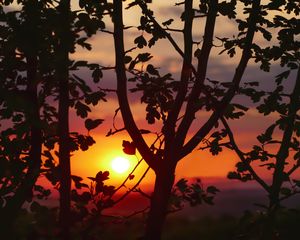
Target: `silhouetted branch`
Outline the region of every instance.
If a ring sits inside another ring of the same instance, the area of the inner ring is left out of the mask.
[[[271,199],[274,203],[272,204],[277,204],[279,192],[282,184],[284,180],[284,169],[287,157],[288,157],[291,140],[293,134],[295,123],[295,121],[299,107],[300,102],[299,98],[300,86],[300,68],[299,66],[294,88],[290,98],[290,102],[288,106],[288,113],[287,118],[285,122],[286,125],[283,133],[282,142],[277,154],[276,159],[275,168],[273,177]],[[293,167],[290,171],[294,172]]]
[[[226,130],[231,143],[232,147],[237,154],[239,158],[247,167],[247,169],[251,174],[256,181],[268,192],[270,191],[270,187],[266,184],[264,180],[262,180],[255,171],[250,164],[250,162],[244,157],[244,153],[240,150],[234,138],[234,136],[227,122],[224,117],[221,117],[221,120]]]
[[[115,0],[113,1],[114,17],[114,33],[115,55],[116,64],[117,84],[117,93],[121,112],[125,126],[130,136],[136,145],[137,148],[147,163],[151,168],[156,169],[155,157],[149,148],[147,144],[141,134],[135,122],[130,108],[128,99],[127,94],[127,79],[125,66],[124,59],[125,55],[123,33],[123,29],[122,2],[123,1]]]
[[[184,58],[184,54],[180,47],[179,46],[169,33],[165,31],[163,27],[161,27],[159,23],[156,20],[154,16],[149,13],[152,11],[150,11],[145,3],[141,1],[138,1],[138,5],[139,5],[143,12],[153,23],[154,24],[164,33],[166,37],[174,48],[180,54],[182,58]]]
[[[129,190],[119,198],[118,199],[114,201],[114,205],[118,204],[121,201],[134,190],[137,188],[143,179],[144,179],[150,168],[149,166],[140,178],[138,182]]]
[[[185,31],[181,29],[168,28],[167,26],[167,28],[163,28],[164,31],[169,31],[182,33]]]
[[[252,2],[252,7],[248,21],[248,30],[245,38],[244,47],[240,61],[236,69],[232,82],[232,86],[228,90],[225,95],[222,99],[217,105],[214,112],[211,116],[206,122],[188,142],[184,145],[180,154],[180,159],[182,158],[191,152],[209,132],[223,114],[238,89],[241,80],[249,60],[251,56],[251,52],[252,44],[254,36],[256,29],[256,25],[258,17],[260,10],[260,0]]]
[[[191,70],[190,66],[192,65],[192,50],[193,44],[192,31],[193,17],[192,10],[193,0],[188,0],[184,2],[185,10],[185,21],[183,33],[184,35],[184,46],[183,61],[181,73],[180,86],[177,94],[174,101],[173,107],[170,111],[165,125],[166,147],[166,151],[174,151],[174,146],[172,140],[174,139],[175,135],[176,122],[181,109],[186,97],[188,88],[189,79],[191,75]],[[178,142],[175,141],[175,145],[178,146]],[[176,161],[176,159],[173,160]]]
[[[217,9],[218,0],[212,0],[209,4],[209,8],[206,22],[205,26],[203,43],[200,54],[198,57],[198,64],[196,74],[196,80],[189,97],[185,112],[184,117],[179,126],[177,132],[176,137],[176,141],[180,147],[184,144],[184,141],[188,131],[195,117],[196,108],[195,107],[198,98],[201,92],[206,75],[209,57],[212,46],[215,24],[216,19],[218,10]]]
[[[296,163],[298,164],[294,164],[292,168],[287,172],[287,174],[289,177],[292,173],[293,175],[293,172],[297,170],[300,166],[300,164]]]
[[[135,192],[136,192],[149,199],[151,199],[151,196],[147,194],[139,188],[137,188],[132,191]]]

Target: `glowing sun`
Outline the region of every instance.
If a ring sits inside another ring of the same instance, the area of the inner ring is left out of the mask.
[[[118,173],[122,173],[126,172],[129,168],[130,167],[130,163],[129,163],[128,159],[121,157],[116,157],[116,158],[112,160],[111,165],[112,169],[116,172]]]

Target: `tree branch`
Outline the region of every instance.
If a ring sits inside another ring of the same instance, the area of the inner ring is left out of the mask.
[[[253,1],[252,8],[248,21],[248,31],[245,38],[244,47],[241,58],[232,80],[232,86],[228,90],[223,98],[219,103],[211,116],[206,122],[197,132],[183,147],[181,151],[180,158],[182,158],[191,152],[208,133],[216,123],[223,114],[225,110],[237,91],[243,75],[249,60],[251,56],[251,52],[252,44],[256,28],[257,19],[259,15],[260,7],[260,0],[256,1]]]
[[[125,54],[124,45],[123,32],[124,24],[123,26],[122,5],[122,1],[114,0],[113,2],[114,16],[113,14],[114,28],[114,33],[115,55],[116,66],[117,84],[117,94],[120,108],[124,123],[125,126],[130,136],[135,143],[138,150],[145,160],[149,166],[155,170],[155,157],[149,148],[147,144],[141,134],[135,122],[130,108],[128,99],[127,94],[127,79],[125,65],[124,60]]]
[[[204,36],[203,43],[200,55],[198,58],[198,64],[196,74],[196,81],[194,85],[190,96],[187,105],[184,117],[178,128],[176,136],[176,141],[180,147],[184,144],[184,141],[188,131],[192,123],[195,118],[195,114],[196,110],[195,109],[197,104],[197,100],[201,92],[206,75],[208,62],[210,53],[212,47],[215,24],[216,19],[218,10],[217,11],[218,0],[212,0],[209,4],[208,14],[205,26]]]
[[[294,123],[297,115],[297,110],[298,112],[300,102],[299,98],[300,88],[300,68],[299,66],[294,88],[290,98],[290,101],[288,109],[288,115],[285,122],[286,124],[282,139],[282,142],[279,150],[278,151],[276,158],[275,168],[273,178],[272,186],[271,186],[273,193],[273,194],[278,195],[283,181],[284,181],[284,170],[285,162],[289,154],[289,151],[291,140],[293,133],[295,125]],[[290,170],[291,173],[297,169],[293,170]]]
[[[226,130],[231,144],[233,149],[236,153],[241,161],[242,162],[247,166],[247,169],[253,177],[255,181],[256,181],[268,192],[270,191],[270,187],[267,185],[263,179],[261,179],[252,167],[247,159],[245,159],[244,154],[240,149],[237,144],[234,138],[234,136],[230,128],[230,127],[224,117],[221,117],[221,120]]]
[[[167,118],[164,131],[166,139],[166,152],[174,151],[174,144],[173,144],[175,133],[176,122],[187,93],[188,85],[189,80],[191,75],[192,55],[193,40],[192,35],[193,13],[193,0],[185,0],[185,21],[183,33],[184,33],[184,52],[183,63],[182,67],[181,74],[180,86],[174,102],[173,107],[170,111]]]

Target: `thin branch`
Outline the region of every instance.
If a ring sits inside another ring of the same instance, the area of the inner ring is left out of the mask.
[[[123,218],[127,219],[137,215],[140,214],[144,213],[150,208],[148,205],[147,207],[141,210],[133,212],[133,213],[128,215],[124,217]]]
[[[297,170],[300,166],[300,164],[294,164],[292,168],[287,172],[287,174],[289,177],[292,173],[293,175],[293,172]]]
[[[125,55],[126,54],[135,50],[136,48],[137,50],[137,47],[133,47],[125,51]]]
[[[137,188],[143,179],[144,179],[150,168],[151,167],[148,167],[137,183],[130,189],[119,198],[118,199],[114,201],[114,206],[123,200],[123,199]]]
[[[130,177],[134,172],[143,160],[143,158],[141,158],[130,173],[129,173],[127,177],[118,188],[115,189],[115,193],[116,192],[120,189],[125,186],[126,182],[128,181]]]
[[[123,128],[117,129],[116,128],[113,132],[111,128],[110,130],[106,135],[106,137],[111,136],[118,133],[126,130],[123,126]]]
[[[252,167],[247,159],[245,159],[244,154],[240,149],[237,144],[234,138],[234,136],[227,122],[223,116],[221,119],[221,120],[226,130],[231,143],[232,147],[237,154],[241,161],[242,162],[247,166],[247,169],[251,174],[256,181],[268,192],[270,191],[270,187],[266,184],[264,180],[258,176],[258,175]]]
[[[168,28],[167,26],[167,28],[163,28],[164,31],[169,31],[182,33],[185,31],[181,29]]]
[[[98,30],[101,32],[107,33],[113,35],[114,33],[108,30],[102,29]]]
[[[279,199],[280,202],[291,197],[292,196],[298,194],[300,194],[300,191],[295,191],[293,192],[289,195],[284,196],[280,198]]]
[[[136,192],[149,199],[151,199],[151,196],[147,194],[139,188],[136,189],[132,191],[135,192]]]
[[[104,88],[99,87],[98,89],[105,92],[117,92],[117,90],[116,89],[112,89]]]
[[[143,12],[153,23],[154,24],[163,32],[169,41],[175,49],[181,56],[183,58],[184,58],[184,54],[183,52],[176,42],[169,33],[166,32],[163,27],[159,26],[161,25],[159,24],[151,13],[153,11],[150,11],[147,7],[147,6],[144,2],[140,1],[139,0],[138,4],[142,10]]]

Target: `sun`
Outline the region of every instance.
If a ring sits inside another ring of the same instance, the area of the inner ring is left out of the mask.
[[[113,159],[111,163],[111,166],[114,171],[118,173],[122,173],[126,172],[129,168],[130,167],[130,163],[129,163],[128,159],[127,159],[123,157],[117,157]]]

